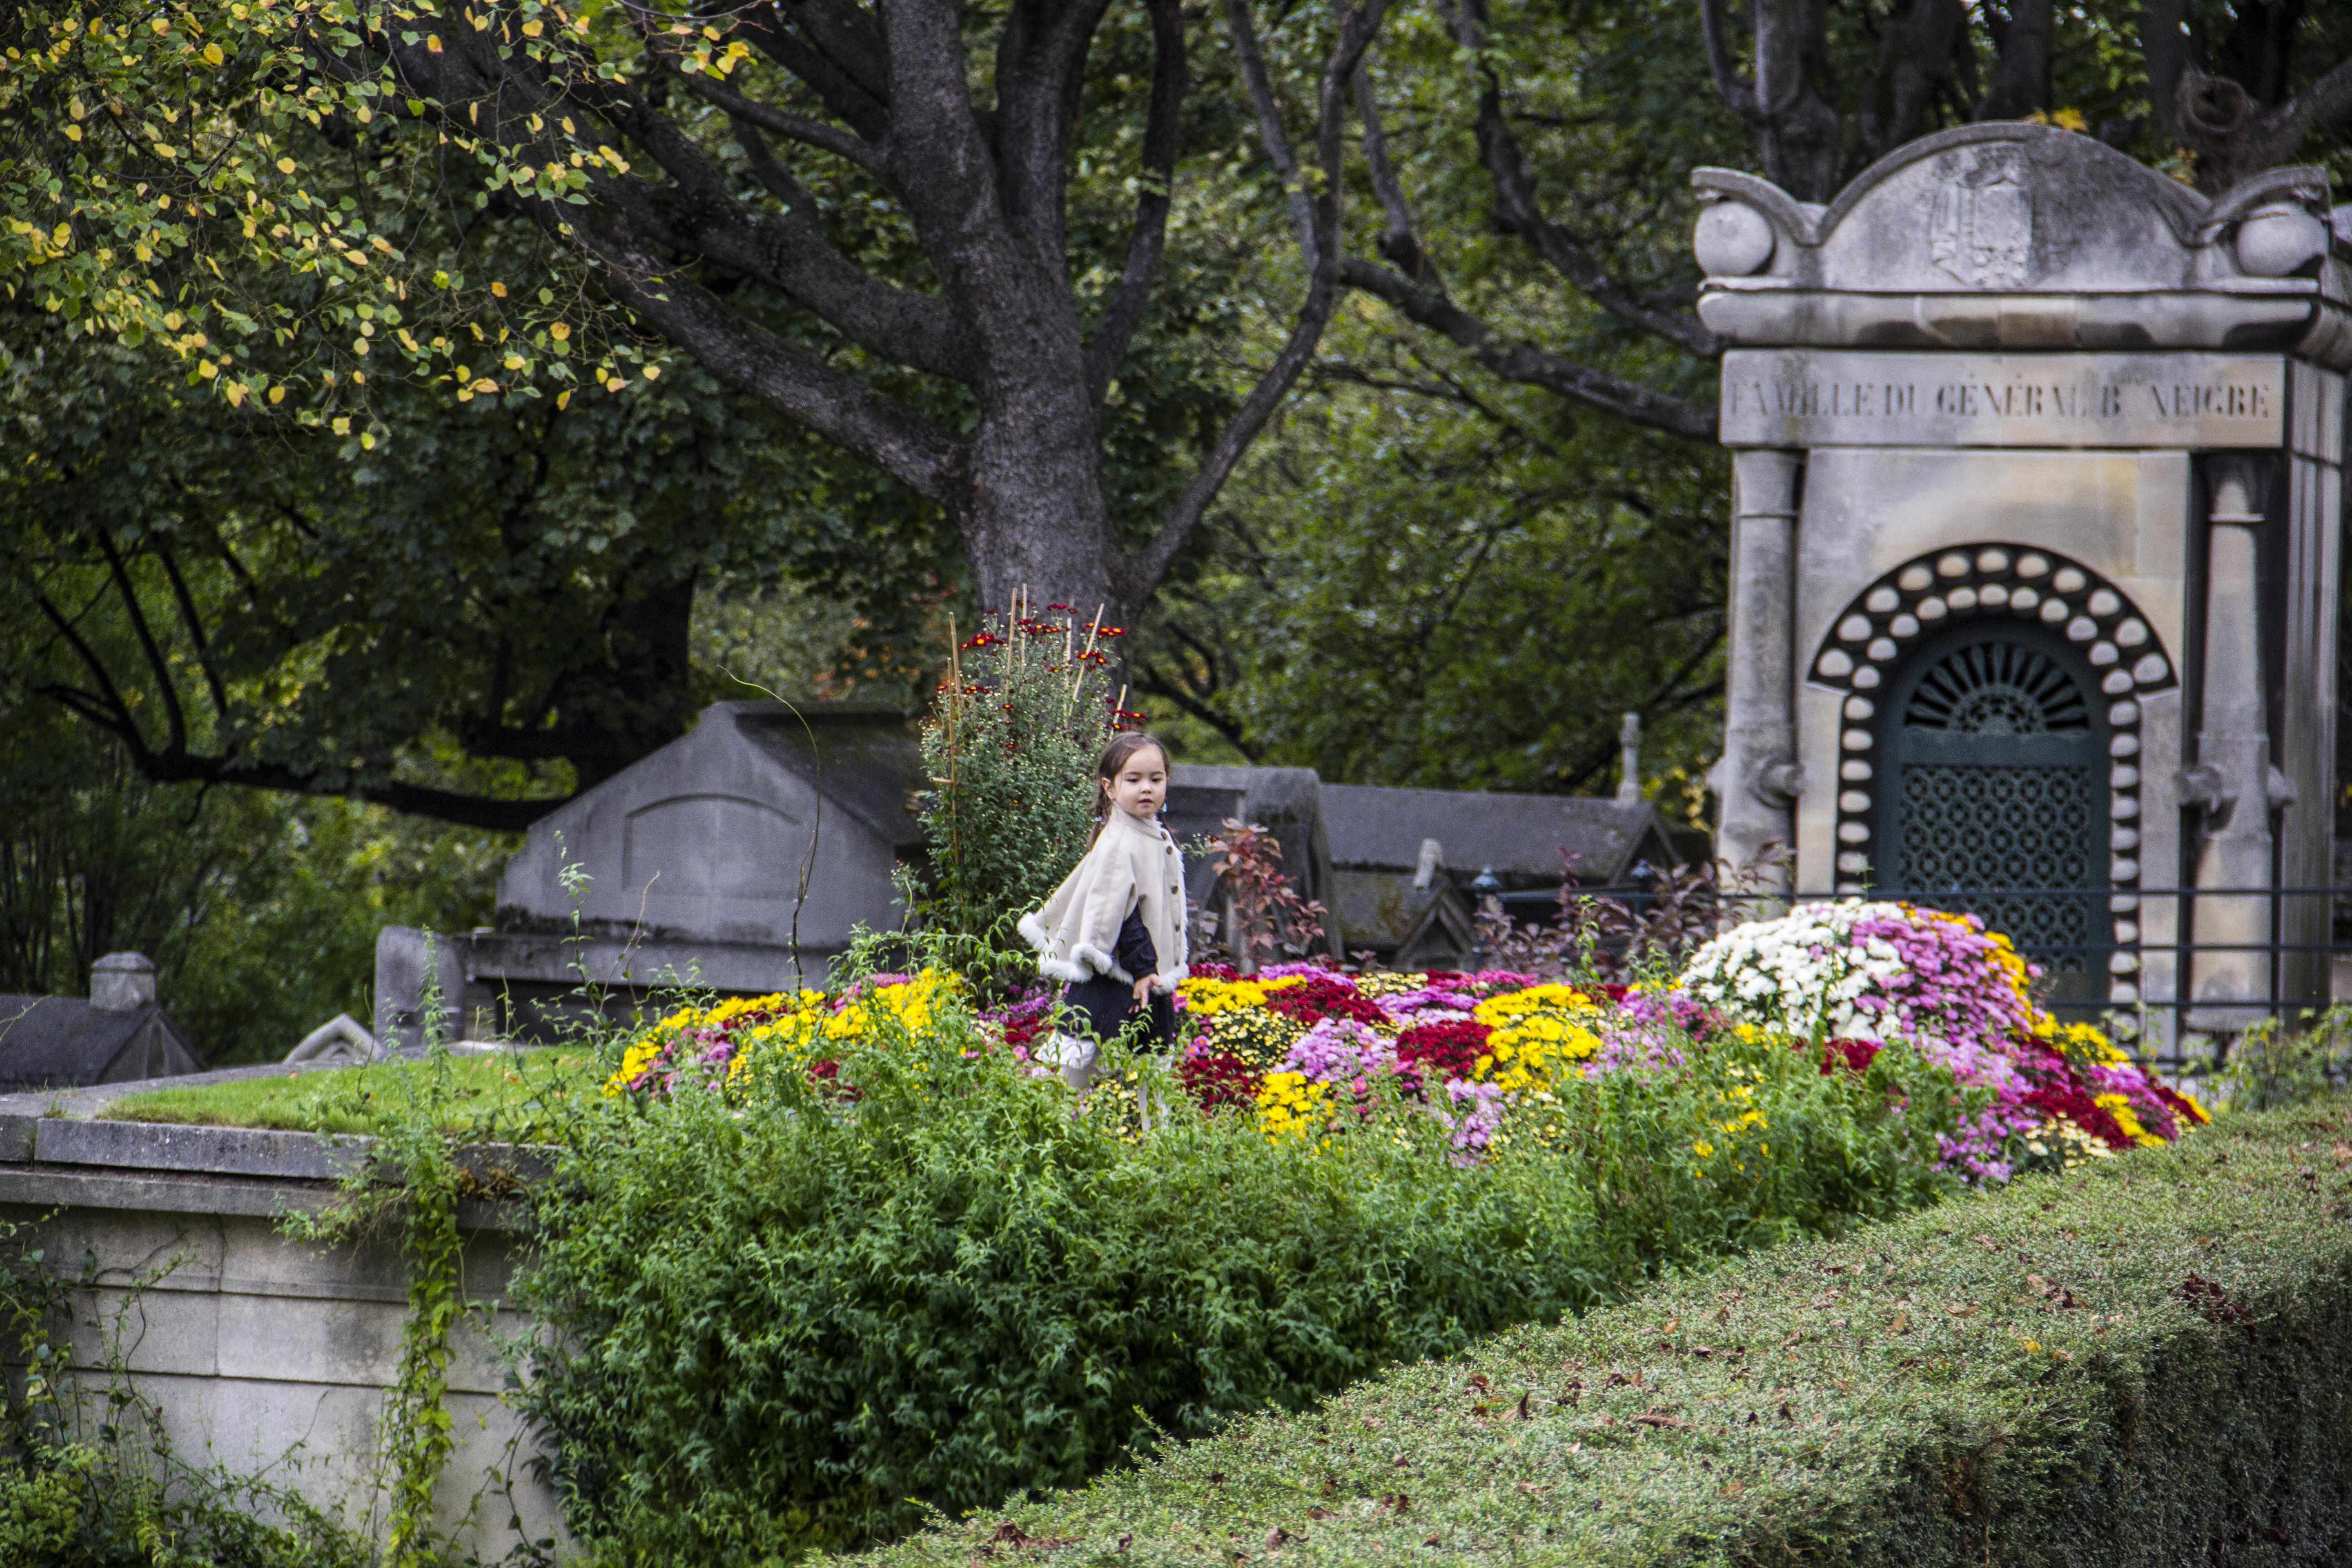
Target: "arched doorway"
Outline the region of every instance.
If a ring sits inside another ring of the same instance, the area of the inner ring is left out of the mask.
[[[2111,726],[2095,670],[2077,645],[2055,629],[2003,619],[1971,618],[1922,640],[1890,673],[1879,724],[1880,782],[1872,883],[1939,907],[1973,911],[2049,972],[2053,1002],[2093,1005],[2105,1001]]]

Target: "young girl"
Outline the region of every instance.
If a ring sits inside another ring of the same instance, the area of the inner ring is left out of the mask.
[[[1090,1040],[1056,1033],[1052,1043],[1066,1079],[1080,1089],[1090,1085],[1100,1042],[1116,1038],[1138,1016],[1147,1019],[1151,1038],[1164,1046],[1173,1036],[1172,988],[1188,974],[1187,913],[1181,853],[1157,816],[1168,786],[1168,764],[1162,746],[1148,734],[1133,731],[1115,735],[1098,760],[1095,832],[1085,858],[1041,908],[1024,916],[1017,929],[1037,952],[1042,973],[1066,983],[1063,1004],[1080,1016]]]

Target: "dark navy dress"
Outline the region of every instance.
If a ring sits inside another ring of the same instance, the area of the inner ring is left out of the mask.
[[[1067,984],[1063,995],[1064,1004],[1082,1016],[1085,1026],[1097,1039],[1108,1043],[1142,1013],[1134,1001],[1131,984],[1098,974],[1085,981]],[[1130,910],[1121,927],[1112,957],[1129,974],[1139,977],[1154,973],[1159,965],[1156,951],[1139,910]],[[1156,992],[1150,996],[1148,1009],[1150,1035],[1152,1041],[1164,1047],[1173,1039],[1173,1006],[1171,995]]]

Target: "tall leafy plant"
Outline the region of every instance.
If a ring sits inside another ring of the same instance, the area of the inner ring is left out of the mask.
[[[993,946],[1010,946],[1018,916],[1042,902],[1083,857],[1092,829],[1095,764],[1113,728],[1126,717],[1108,693],[1106,646],[1123,632],[1055,604],[1035,615],[1019,599],[1009,616],[986,618],[976,635],[952,645],[950,671],[923,730],[923,756],[930,784],[920,815],[930,855],[929,919],[940,929]]]

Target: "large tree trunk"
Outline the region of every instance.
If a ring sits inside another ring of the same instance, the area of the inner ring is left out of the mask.
[[[1101,489],[1094,422],[1088,410],[1066,405],[1070,399],[1011,400],[983,414],[971,443],[971,500],[958,519],[981,603],[988,612],[1003,613],[1018,593],[1035,605],[1068,604],[1083,617],[1103,605],[1106,619],[1122,620],[1127,609],[1114,601],[1108,545],[1107,508]]]

